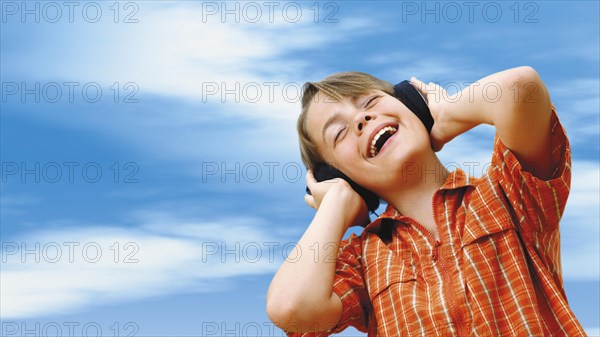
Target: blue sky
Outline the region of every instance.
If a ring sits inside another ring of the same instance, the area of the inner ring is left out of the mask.
[[[304,176],[294,125],[300,108],[297,91],[304,82],[318,80],[336,71],[362,70],[394,83],[413,76],[452,88],[451,83],[463,86],[498,71],[522,65],[534,66],[545,82],[571,142],[573,159],[572,190],[562,223],[562,258],[565,286],[571,306],[590,335],[600,335],[599,166],[600,136],[599,7],[596,1],[478,2],[365,1],[333,2],[206,2],[190,1],[72,2],[1,2],[1,158],[2,166],[0,230],[2,245],[0,317],[3,335],[20,336],[31,330],[40,335],[97,335],[173,336],[282,335],[265,316],[265,295],[272,276],[315,213],[303,203]],[[448,144],[439,155],[443,163],[476,163],[474,174],[489,161],[494,129],[482,125]],[[362,335],[349,329],[341,335]]]

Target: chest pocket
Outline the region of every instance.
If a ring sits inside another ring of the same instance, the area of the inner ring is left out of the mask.
[[[415,265],[411,254],[408,250],[398,253],[393,251],[379,240],[373,240],[377,242],[375,249],[370,252],[367,256],[375,257],[365,263],[366,267],[365,273],[367,286],[371,300],[375,300],[381,293],[387,290],[391,287],[402,287],[403,283],[412,286],[414,285],[410,282],[415,282],[417,278]]]
[[[481,242],[501,234],[507,231],[515,230],[514,220],[509,210],[507,205],[502,205],[496,200],[492,200],[493,204],[481,205],[475,209],[470,210],[466,216],[462,237],[463,247],[470,245],[476,242]],[[492,213],[490,209],[494,210]]]

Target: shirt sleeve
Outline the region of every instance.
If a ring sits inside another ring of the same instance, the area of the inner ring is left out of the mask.
[[[491,168],[497,174],[497,178],[509,201],[515,209],[522,211],[527,220],[523,223],[523,219],[517,219],[524,227],[520,229],[531,235],[535,232],[552,231],[558,228],[559,222],[564,211],[570,190],[571,174],[571,157],[569,143],[564,129],[557,116],[554,105],[552,105],[551,126],[552,157],[553,175],[547,180],[539,179],[529,172],[524,170],[522,165],[511,150],[506,147],[496,134]]]
[[[298,333],[288,332],[287,337],[322,337],[341,332],[349,326],[354,326],[358,331],[367,332],[367,322],[369,315],[369,299],[361,263],[361,256],[362,252],[361,239],[353,233],[350,238],[341,242],[336,264],[336,272],[332,291],[338,295],[342,302],[342,313],[339,321],[336,326],[327,331],[306,333]]]
[[[553,174],[549,179],[543,180],[524,170],[522,165],[511,150],[506,147],[496,134],[491,166],[491,175],[496,178],[508,202],[514,211],[515,221],[523,239],[536,249],[538,254],[548,269],[555,275],[561,275],[559,223],[564,211],[570,190],[571,176],[571,152],[566,133],[557,116],[555,107],[552,103],[551,124],[551,137]]]

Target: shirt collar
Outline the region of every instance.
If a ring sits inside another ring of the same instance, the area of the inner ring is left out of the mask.
[[[476,178],[472,177],[468,175],[460,168],[456,168],[455,170],[449,173],[444,184],[437,191],[446,190],[450,190],[464,188],[470,186],[474,186]],[[377,218],[372,222],[365,227],[365,230],[373,231],[377,232],[381,225],[381,220],[386,219],[398,219],[403,215],[400,213],[390,205],[388,204],[385,211]]]
[[[457,189],[463,187],[470,186],[474,186],[476,178],[472,177],[468,175],[460,168],[456,168],[454,171],[450,172],[445,182],[439,190],[446,190]]]

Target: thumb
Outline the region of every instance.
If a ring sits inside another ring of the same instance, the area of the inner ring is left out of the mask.
[[[410,80],[410,83],[418,90],[424,95],[426,94],[427,90],[427,84],[417,79],[416,77],[412,76]]]

